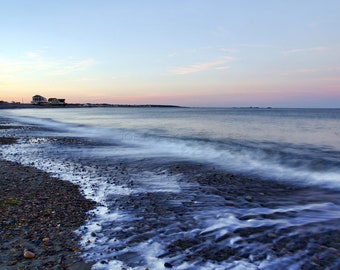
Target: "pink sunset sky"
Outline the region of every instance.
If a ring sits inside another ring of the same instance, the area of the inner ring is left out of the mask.
[[[67,103],[78,103],[169,104],[187,106],[262,106],[285,107],[340,107],[340,1],[224,1],[220,0],[204,1],[200,0],[176,1],[66,1],[24,1],[14,0],[3,3],[0,12],[1,35],[0,66],[0,100],[29,103],[33,95],[38,94],[48,97],[65,98]]]

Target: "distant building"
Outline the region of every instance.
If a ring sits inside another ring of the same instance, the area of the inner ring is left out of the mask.
[[[65,105],[66,103],[65,104],[65,99],[49,98],[48,101],[49,104],[54,105]]]
[[[47,99],[44,97],[40,95],[36,95],[32,97],[32,99],[31,103],[35,105],[38,105],[47,104]]]

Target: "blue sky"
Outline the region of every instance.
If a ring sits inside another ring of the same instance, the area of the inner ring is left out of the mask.
[[[29,102],[32,95],[39,94],[49,97],[65,98],[69,102],[97,102],[143,104],[148,103],[173,104],[193,106],[264,106],[287,107],[340,107],[340,1],[323,0],[247,1],[210,0],[134,1],[82,0],[36,1],[12,0],[0,4],[0,100]]]

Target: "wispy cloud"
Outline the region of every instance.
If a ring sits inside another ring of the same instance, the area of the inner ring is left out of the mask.
[[[230,30],[228,30],[221,26],[217,27],[212,33],[214,36],[221,37],[225,37],[230,36],[231,33]]]
[[[94,77],[79,77],[81,78],[77,78],[76,81],[83,82],[91,82],[98,81],[98,79]]]
[[[295,73],[314,73],[320,71],[317,69],[312,69],[304,68],[300,68],[302,69],[297,69],[296,68]]]
[[[64,75],[84,70],[96,64],[98,62],[94,59],[90,58],[89,59],[65,61],[55,62],[54,65],[51,69],[50,74],[53,75]]]
[[[320,72],[320,69],[306,68],[301,68],[297,69],[286,71],[282,73],[281,72],[281,76],[288,76],[295,75],[310,74]]]
[[[177,52],[170,52],[170,54],[169,52],[167,56],[170,58],[174,58],[173,57],[177,56]]]
[[[218,49],[224,53],[233,54],[235,53],[239,53],[240,51],[240,49],[229,48],[225,48],[221,47],[222,48]]]
[[[29,59],[35,59],[40,57],[39,53],[34,51],[31,51],[26,53],[26,57]]]
[[[231,57],[224,57],[221,59],[209,62],[199,63],[187,66],[172,68],[170,71],[170,73],[178,75],[183,75],[200,72],[214,69],[217,70],[228,69],[227,63],[234,59]]]
[[[329,48],[325,47],[321,46],[322,47],[316,47],[302,48],[292,49],[281,51],[282,54],[289,55],[302,53],[317,52],[322,52],[327,50]]]
[[[314,77],[316,76],[319,78],[323,77],[321,76],[326,76],[334,78],[339,78],[340,74],[340,66],[326,66],[328,67],[323,66],[325,67],[311,68],[300,68],[286,71],[281,73],[281,76],[299,75],[303,76],[304,74],[310,76],[311,73]]]
[[[8,77],[13,76],[17,76],[21,74],[31,74],[35,72],[39,72],[48,75],[56,76],[70,74],[75,72],[82,71],[96,64],[97,62],[94,58],[80,59],[48,59],[41,56],[36,52],[27,52],[22,58],[18,59],[0,59],[0,73],[1,77],[7,76]]]

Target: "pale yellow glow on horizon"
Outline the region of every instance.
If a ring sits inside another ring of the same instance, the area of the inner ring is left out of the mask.
[[[44,83],[36,84],[32,82],[21,87],[19,83],[13,84],[9,87],[5,85],[0,85],[0,100],[11,102],[13,101],[18,102],[30,103],[33,95],[39,94],[48,98],[52,97],[61,98],[65,98],[67,103],[98,103],[121,104],[168,104],[186,106],[222,106],[247,106],[261,104],[267,106],[271,106],[281,100],[282,102],[291,100],[300,101],[307,100],[312,95],[321,99],[325,95],[340,99],[340,94],[338,90],[339,85],[333,81],[330,82],[327,88],[324,88],[324,81],[314,82],[307,90],[305,81],[299,82],[288,82],[284,85],[281,81],[279,86],[264,82],[258,82],[254,86],[253,82],[244,81],[246,82],[233,82],[226,86],[217,84],[210,87],[203,85],[196,86],[196,87],[183,84],[171,83],[162,88],[161,83],[149,84],[136,86],[136,84],[118,85],[96,85],[96,82],[84,83],[77,87],[77,82],[64,87],[65,82],[58,85],[47,87]]]

